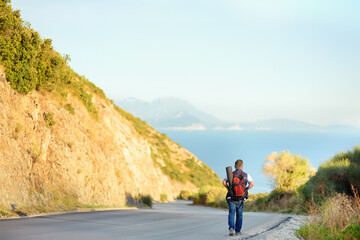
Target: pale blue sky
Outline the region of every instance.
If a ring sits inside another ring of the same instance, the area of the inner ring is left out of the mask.
[[[73,69],[103,89],[108,97],[115,100],[130,97],[146,100],[169,96],[184,99],[201,109],[219,118],[230,121],[252,121],[273,118],[289,118],[321,124],[352,124],[360,127],[360,1],[356,0],[282,0],[216,0],[128,0],[124,1],[106,0],[102,1],[80,0],[12,0],[13,8],[21,10],[23,19],[30,22],[43,38],[52,38],[55,49],[63,54],[69,54],[72,60],[70,64]]]

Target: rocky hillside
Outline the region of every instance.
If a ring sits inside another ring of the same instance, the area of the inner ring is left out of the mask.
[[[72,71],[52,48],[51,41],[39,39],[39,35],[29,27],[23,24],[18,11],[13,12],[8,4],[1,3],[0,32],[0,178],[0,215],[6,215],[13,203],[23,212],[37,212],[63,210],[85,205],[120,206],[130,204],[133,199],[141,195],[150,195],[156,200],[166,197],[170,200],[175,198],[182,190],[197,191],[201,185],[216,185],[220,183],[218,176],[207,166],[188,151],[153,129],[144,122],[117,107],[94,85]],[[24,61],[25,53],[18,58],[19,49],[31,55],[26,55],[28,60]],[[18,49],[10,49],[15,45]]]

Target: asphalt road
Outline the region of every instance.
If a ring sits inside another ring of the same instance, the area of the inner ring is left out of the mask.
[[[192,202],[184,201],[178,201],[170,203],[155,203],[152,209],[133,209],[97,212],[75,213],[34,217],[29,217],[16,219],[0,220],[0,240],[99,240],[122,239],[166,239],[170,240],[181,239],[194,239],[198,240],[205,239],[228,239],[227,220],[227,211],[205,207],[189,205]],[[253,236],[270,228],[282,221],[284,217],[278,214],[260,213],[244,213],[243,232],[243,237],[248,236]]]

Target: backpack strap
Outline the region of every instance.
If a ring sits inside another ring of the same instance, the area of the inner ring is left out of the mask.
[[[245,191],[246,187],[246,180],[243,175],[246,173],[242,171],[241,173],[237,174],[236,174],[234,170],[233,174],[233,177],[236,177],[240,179],[240,182],[238,183],[234,183],[233,181],[232,185],[235,186],[241,185]],[[243,182],[241,181],[242,179],[243,181]]]
[[[246,183],[248,182],[247,173],[246,173],[242,171],[241,172],[237,174],[237,172],[236,174],[234,170],[233,175],[234,178],[235,176],[239,178],[239,179],[243,179],[245,184]]]

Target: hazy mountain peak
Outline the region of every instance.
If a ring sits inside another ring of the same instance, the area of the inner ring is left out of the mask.
[[[321,126],[317,124],[291,119],[277,118],[273,119],[269,119],[253,122],[234,122],[232,123],[221,120],[200,110],[187,101],[182,99],[171,97],[162,97],[149,102],[136,99],[126,100],[120,100],[115,102],[121,107],[142,119],[147,121],[157,129],[190,130],[220,130],[241,131],[245,130],[268,131],[333,131],[342,132],[359,131],[359,129],[352,126],[346,125]]]
[[[158,129],[177,129],[198,130],[211,129],[218,125],[223,125],[227,123],[200,110],[185,100],[171,97],[165,97],[156,99],[150,102],[147,102],[139,100],[135,101],[122,100],[116,101],[116,104],[138,117],[145,120]],[[201,126],[201,128],[192,127],[194,126]]]

